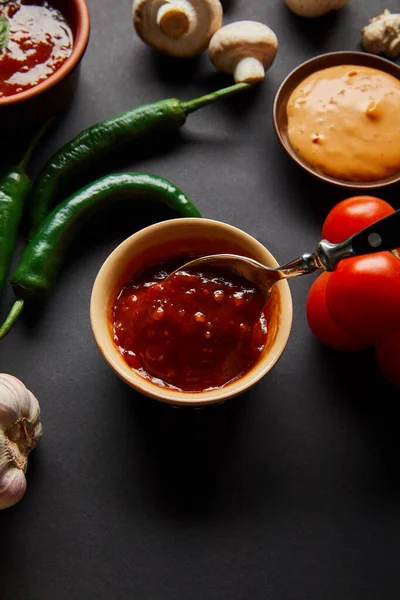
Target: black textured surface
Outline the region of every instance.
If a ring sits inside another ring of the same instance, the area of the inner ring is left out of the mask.
[[[312,277],[293,281],[294,323],[288,347],[274,371],[250,393],[223,406],[197,411],[173,410],[134,394],[106,367],[95,346],[89,326],[89,297],[99,266],[117,244],[140,227],[173,216],[168,210],[137,207],[137,211],[121,208],[93,219],[73,246],[52,297],[40,315],[27,314],[0,346],[1,370],[19,376],[41,401],[44,430],[43,442],[30,458],[27,495],[19,505],[0,514],[0,600],[134,599],[139,600],[397,600],[400,596],[400,553],[399,394],[383,381],[375,365],[372,351],[347,356],[326,350],[312,337],[305,320],[305,300]],[[273,96],[284,76],[300,62],[325,51],[359,49],[360,28],[382,8],[397,9],[398,1],[351,0],[343,11],[316,21],[300,20],[288,12],[282,0],[232,0],[226,3],[225,22],[250,18],[266,22],[278,33],[280,52],[263,85],[252,92],[193,114],[179,136],[151,141],[108,162],[107,170],[142,170],[169,178],[191,196],[204,215],[239,226],[263,242],[282,263],[312,249],[319,240],[322,222],[331,205],[350,194],[315,181],[293,165],[275,140],[271,119]],[[163,58],[144,46],[132,31],[130,0],[91,0],[92,38],[82,65],[80,87],[72,107],[37,156],[32,169],[34,175],[47,156],[82,128],[134,105],[172,96],[189,99],[230,82],[229,78],[217,75],[205,55],[194,61],[180,62]],[[399,186],[378,193],[399,208]],[[3,316],[13,296],[8,292],[2,303]]]

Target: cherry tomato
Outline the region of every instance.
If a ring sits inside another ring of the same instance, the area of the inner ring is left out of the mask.
[[[346,259],[341,261],[329,279],[326,292],[326,300],[328,309],[332,317],[339,327],[367,343],[372,344],[400,323],[400,260],[390,252],[379,253]]]
[[[370,225],[394,212],[394,208],[384,200],[370,196],[355,196],[344,200],[336,205],[329,213],[324,223],[322,231],[322,238],[334,243],[341,242]]]
[[[342,329],[335,323],[327,309],[326,302],[326,288],[332,273],[324,272],[314,281],[309,291],[306,307],[306,314],[308,323],[310,328],[314,334],[321,342],[334,349],[344,351],[353,351],[360,350],[366,347],[365,343],[352,336]]]
[[[381,340],[376,343],[375,350],[378,365],[385,378],[396,387],[400,388],[400,327],[389,333]]]

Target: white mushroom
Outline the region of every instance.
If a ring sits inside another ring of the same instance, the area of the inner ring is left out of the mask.
[[[278,41],[274,32],[264,24],[252,21],[238,21],[225,26],[218,30],[211,39],[209,47],[209,55],[212,62],[217,68],[226,73],[233,73],[236,82],[254,83],[263,79],[266,71],[273,63],[278,49]]]
[[[143,41],[151,46],[168,55],[178,57],[192,57],[205,50],[213,34],[221,27],[223,13],[221,4],[219,0],[133,0],[133,20],[136,31]]]
[[[369,20],[369,24],[362,29],[363,41],[363,46],[365,51],[375,54],[385,53],[388,57],[393,58],[397,57],[400,53],[400,14],[393,14],[387,9],[380,15]]]
[[[337,10],[343,7],[347,4],[348,0],[285,0],[288,7],[297,15],[310,18],[319,17],[333,10]]]

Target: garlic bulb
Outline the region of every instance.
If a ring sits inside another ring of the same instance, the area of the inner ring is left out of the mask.
[[[42,437],[42,425],[40,421],[40,407],[36,398],[19,379],[7,374],[0,374],[0,509],[8,508],[21,500],[26,490],[26,481],[25,474],[27,467],[27,459],[29,454]]]

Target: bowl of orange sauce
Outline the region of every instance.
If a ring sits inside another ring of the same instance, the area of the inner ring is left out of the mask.
[[[273,119],[276,135],[283,148],[295,162],[312,175],[326,182],[346,188],[359,189],[374,189],[387,186],[400,181],[400,117],[400,67],[394,63],[374,55],[360,52],[335,52],[318,56],[300,65],[287,76],[276,93],[273,108]]]
[[[97,346],[109,367],[128,385],[143,394],[172,405],[198,407],[222,402],[246,391],[270,371],[282,355],[289,337],[292,321],[292,301],[287,281],[277,283],[266,306],[260,292],[249,282],[226,271],[179,272],[167,280],[167,275],[192,258],[213,253],[232,253],[253,258],[274,268],[279,264],[264,246],[248,234],[228,224],[207,219],[181,218],[159,223],[135,233],[116,248],[101,267],[93,286],[90,310],[91,326]]]
[[[86,0],[9,0],[0,4],[0,17],[3,36],[7,41],[0,51],[0,113],[9,130],[36,124],[63,111],[69,104],[77,87],[80,63],[86,50],[90,33],[90,18]]]

